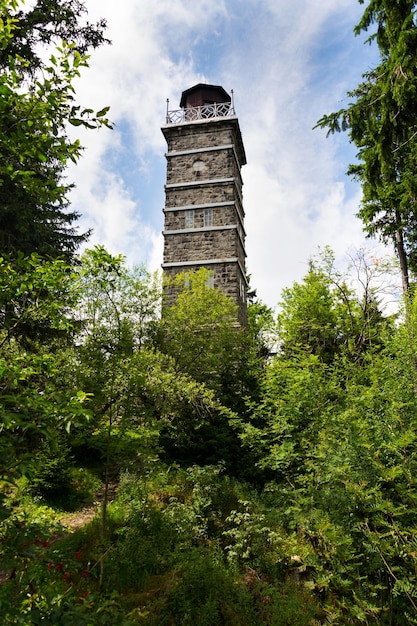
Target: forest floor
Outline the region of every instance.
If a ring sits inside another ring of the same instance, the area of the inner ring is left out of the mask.
[[[95,499],[93,503],[86,506],[77,511],[63,514],[60,520],[61,523],[70,530],[74,531],[88,524],[98,513],[104,499],[105,491],[105,487],[103,484],[95,494]],[[118,485],[117,483],[110,483],[108,486],[108,503],[111,503],[116,497]]]
[[[65,529],[63,534],[57,534],[51,539],[51,543],[59,542],[65,536],[81,528],[93,520],[100,511],[105,495],[105,487],[104,484],[95,492],[93,502],[82,507],[78,510],[73,512],[66,512],[59,515],[59,521]],[[108,486],[107,498],[109,504],[115,500],[117,495],[118,483],[110,483]],[[7,570],[2,569],[0,563],[0,586],[14,576],[15,569]]]

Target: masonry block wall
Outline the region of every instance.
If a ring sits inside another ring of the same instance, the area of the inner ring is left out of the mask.
[[[247,294],[245,239],[241,168],[246,162],[245,154],[237,117],[229,116],[166,125],[162,129],[168,148],[166,155],[167,165],[164,235],[164,248],[163,271],[169,275],[205,267],[213,273],[213,287],[220,289],[237,303],[239,320],[243,325],[247,323],[246,292]]]

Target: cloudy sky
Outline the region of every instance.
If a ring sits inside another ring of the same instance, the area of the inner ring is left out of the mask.
[[[167,97],[172,110],[178,108],[181,92],[199,82],[222,85],[227,91],[234,90],[235,105],[243,137],[248,163],[243,170],[247,241],[247,269],[259,297],[271,307],[278,303],[282,289],[305,275],[308,259],[320,246],[331,245],[340,260],[351,250],[368,245],[356,215],[361,189],[344,175],[349,163],[355,159],[355,150],[345,135],[327,138],[325,131],[312,129],[319,117],[347,105],[346,92],[357,85],[363,73],[376,63],[376,49],[352,34],[364,8],[355,0],[156,0],[84,0],[91,20],[106,18],[111,45],[93,53],[89,66],[76,86],[80,104],[100,108],[109,104],[114,130],[89,131],[81,138],[86,150],[78,166],[68,173],[76,185],[72,198],[74,208],[82,214],[81,227],[95,229],[90,244],[103,243],[111,252],[125,254],[130,264],[144,263],[152,270],[159,268],[162,261],[162,241],[166,144],[160,129],[164,123]]]

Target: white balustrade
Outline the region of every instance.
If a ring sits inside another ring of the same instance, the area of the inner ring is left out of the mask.
[[[191,121],[210,119],[221,117],[229,117],[235,115],[234,107],[232,102],[228,102],[224,103],[217,103],[207,104],[196,107],[189,107],[171,111],[167,111],[166,120],[166,124],[176,124],[187,123]]]

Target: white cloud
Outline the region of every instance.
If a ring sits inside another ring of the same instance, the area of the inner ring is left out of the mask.
[[[123,7],[111,0],[88,0],[89,20],[104,16],[109,22],[108,36],[114,43],[93,53],[90,67],[79,82],[77,90],[80,102],[99,108],[111,104],[110,116],[116,123],[114,131],[89,132],[81,139],[88,148],[80,164],[69,176],[78,184],[74,194],[74,208],[83,214],[83,224],[95,226],[94,240],[106,244],[112,251],[126,253],[131,262],[147,261],[154,270],[162,261],[162,218],[165,143],[160,128],[165,118],[166,97],[170,98],[170,108],[177,108],[181,91],[200,81],[213,82],[235,90],[235,100],[248,160],[243,172],[249,273],[260,297],[272,306],[279,300],[281,289],[305,273],[308,258],[321,245],[329,244],[342,256],[348,246],[364,243],[360,222],[355,217],[359,200],[359,190],[353,195],[343,174],[354,154],[345,137],[326,140],[324,131],[312,131],[312,127],[323,113],[339,108],[346,92],[367,68],[364,52],[351,33],[362,9],[348,0],[298,0],[295,4],[273,0],[203,0],[197,3],[192,0],[123,0]],[[148,184],[159,181],[151,192]]]
[[[348,71],[342,81],[337,73],[336,85],[330,81],[316,88],[313,77],[317,72],[317,52],[327,24],[338,15],[347,28],[349,3],[345,1],[336,5],[332,2],[299,2],[295,6],[283,3],[270,2],[267,13],[254,25],[245,55],[235,57],[232,62],[237,81],[237,112],[240,117],[248,163],[243,171],[249,272],[260,296],[273,306],[279,300],[282,288],[301,278],[307,269],[308,258],[315,254],[319,246],[330,245],[342,256],[350,246],[366,246],[360,221],[355,217],[360,199],[359,189],[352,199],[348,196],[344,172],[354,155],[348,149],[344,163],[338,150],[342,144],[341,140],[325,139],[325,133],[311,129],[328,107],[336,109],[341,105],[336,101],[350,87]],[[335,73],[338,59],[323,61],[323,72]],[[357,21],[354,16],[349,28]],[[346,58],[342,48],[340,54]]]
[[[122,127],[127,127],[130,134],[130,168],[139,177],[148,175],[155,155],[163,155],[165,148],[160,126],[164,123],[167,97],[179,99],[179,89],[194,83],[198,78],[189,55],[188,41],[190,37],[196,42],[196,33],[212,27],[213,21],[225,15],[224,3],[205,0],[196,5],[188,0],[136,2],[124,0],[123,10],[115,2],[91,0],[88,4],[89,20],[94,21],[104,16],[108,23],[107,35],[113,43],[94,52],[90,61],[90,68],[84,72],[77,85],[77,97],[81,103],[97,110],[105,106],[111,106],[109,116],[115,125],[114,131],[80,132],[77,127],[77,134],[87,148],[77,168],[70,168],[69,179],[75,181],[76,187],[72,194],[73,205],[83,216],[81,226],[95,229],[89,244],[102,243],[111,250],[126,253],[131,262],[147,261],[155,267],[160,265],[162,258],[159,232],[146,223],[146,208],[140,197],[134,197],[126,183],[113,168],[111,154],[121,158],[124,150]],[[162,198],[158,210],[162,209],[163,181],[160,189],[154,192]],[[176,42],[183,52],[178,56],[173,47]]]

